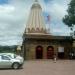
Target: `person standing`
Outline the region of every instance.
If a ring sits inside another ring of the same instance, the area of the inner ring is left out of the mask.
[[[54,54],[54,63],[56,63],[57,57],[56,59],[56,54]]]

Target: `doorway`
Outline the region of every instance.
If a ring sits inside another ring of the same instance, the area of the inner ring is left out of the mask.
[[[64,54],[65,56],[64,51],[64,47],[60,46],[59,48],[58,46],[58,58],[60,59],[64,59]]]
[[[54,50],[53,46],[48,46],[47,51],[47,59],[53,59],[54,57]]]
[[[42,59],[43,57],[43,47],[41,46],[37,46],[36,49],[36,59]]]

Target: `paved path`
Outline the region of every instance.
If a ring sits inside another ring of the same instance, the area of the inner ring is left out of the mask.
[[[35,61],[25,61],[25,63],[23,67],[25,68],[17,70],[8,69],[7,71],[7,69],[3,70],[0,70],[0,75],[75,75],[75,60],[59,60],[55,63],[51,60],[35,60],[37,61],[33,60]]]

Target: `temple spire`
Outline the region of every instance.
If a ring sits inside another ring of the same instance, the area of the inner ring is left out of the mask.
[[[39,3],[38,2],[37,4],[38,0],[33,0],[36,2],[32,4],[31,10],[28,21],[27,23],[25,32],[28,33],[47,33],[45,24],[44,17],[42,13],[42,9]]]

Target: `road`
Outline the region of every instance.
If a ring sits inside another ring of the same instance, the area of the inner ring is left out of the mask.
[[[55,64],[53,60],[34,60],[32,61],[28,60],[30,61],[25,61],[24,66],[23,64],[23,69],[16,70],[10,69],[4,69],[0,70],[0,75],[75,75],[75,60],[58,60]]]

